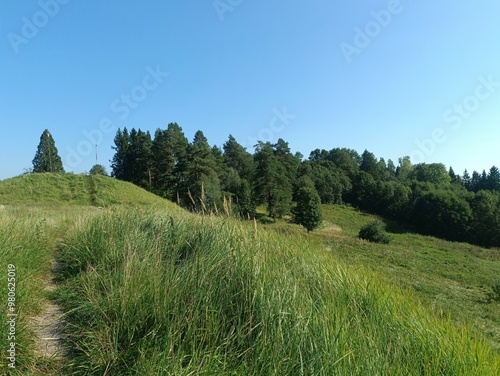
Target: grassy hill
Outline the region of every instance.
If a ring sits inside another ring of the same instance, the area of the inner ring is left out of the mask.
[[[162,208],[175,208],[173,204],[130,183],[103,176],[92,176],[68,174],[55,174],[46,173],[42,174],[30,174],[0,181],[0,205],[14,205],[18,204],[27,205],[31,204],[44,205],[90,205],[103,207],[115,205],[142,206],[158,206]]]
[[[0,239],[0,262],[5,271],[8,264],[16,264],[18,283],[16,304],[19,309],[17,374],[134,375],[140,374],[295,375],[435,374],[456,375],[497,375],[500,371],[500,354],[492,349],[497,345],[499,303],[492,299],[492,283],[499,274],[497,251],[415,235],[391,223],[393,243],[381,246],[356,239],[357,230],[373,217],[346,207],[324,206],[325,225],[309,236],[301,227],[285,222],[263,225],[223,218],[189,215],[173,204],[129,184],[102,177],[51,174],[25,176],[0,182]],[[56,299],[64,309],[71,325],[66,328],[70,355],[63,363],[37,356],[29,318],[41,311],[47,298]],[[58,290],[49,294],[41,289],[42,282],[51,276],[50,263],[54,256],[58,261]],[[0,310],[2,359],[0,365],[4,370],[7,329],[5,312]],[[0,276],[0,283],[6,285],[6,273]]]

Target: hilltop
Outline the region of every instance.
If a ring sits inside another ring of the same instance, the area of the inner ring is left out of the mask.
[[[116,205],[151,206],[174,209],[176,204],[159,197],[133,184],[108,177],[99,175],[84,175],[68,174],[36,173],[16,177],[0,181],[0,205],[70,205],[106,207]]]

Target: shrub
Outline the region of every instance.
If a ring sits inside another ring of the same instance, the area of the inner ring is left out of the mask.
[[[104,166],[99,164],[97,164],[93,166],[89,172],[90,175],[99,175],[108,176],[108,175]]]
[[[372,221],[361,228],[361,229],[358,235],[359,238],[378,243],[389,244],[391,240],[390,236],[386,233],[383,226],[381,222],[377,221]]]

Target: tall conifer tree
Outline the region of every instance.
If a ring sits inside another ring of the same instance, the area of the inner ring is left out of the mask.
[[[48,129],[45,129],[40,138],[40,141],[37,150],[36,154],[32,162],[33,166],[33,172],[38,173],[48,172],[55,173],[64,173],[64,168],[53,138]]]
[[[266,203],[269,216],[273,218],[279,218],[289,213],[291,208],[292,198],[292,186],[286,174],[286,169],[280,162],[278,158],[275,154],[273,147],[269,142],[265,143],[259,142],[255,155],[254,155],[256,163],[255,189],[257,200],[261,203]]]

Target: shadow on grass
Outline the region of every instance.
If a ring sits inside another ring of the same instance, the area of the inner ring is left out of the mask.
[[[392,220],[383,219],[384,225],[385,223],[386,228],[385,228],[387,232],[395,234],[401,234],[416,233],[416,230],[410,225],[400,222]]]

